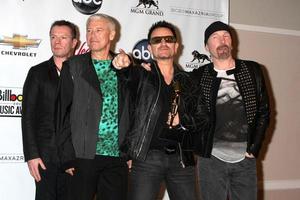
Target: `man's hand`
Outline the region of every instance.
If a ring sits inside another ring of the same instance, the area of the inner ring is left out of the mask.
[[[250,154],[247,152],[246,151],[245,157],[250,158],[255,158],[255,156],[254,155],[250,153]]]
[[[64,171],[72,176],[74,175],[75,168],[70,168],[66,170]]]
[[[129,172],[131,172],[132,164],[132,160],[128,160],[127,163]]]
[[[119,52],[121,52],[114,58],[112,62],[114,67],[117,69],[120,69],[128,67],[130,65],[131,61],[129,57],[122,48],[121,50],[120,48]]]
[[[145,70],[150,71],[151,71],[151,64],[149,63],[141,63],[141,65]]]
[[[40,165],[43,170],[46,170],[46,168],[43,162],[40,158],[34,158],[36,159],[32,159],[27,162],[29,170],[31,175],[35,180],[37,182],[41,181],[41,177],[39,171],[39,167]]]
[[[179,124],[180,120],[179,118],[179,114],[177,113],[174,118],[173,121],[172,125],[171,126],[173,126],[173,127]],[[171,124],[170,120],[171,122],[171,113],[169,113],[168,118],[167,124],[170,126],[170,122]]]

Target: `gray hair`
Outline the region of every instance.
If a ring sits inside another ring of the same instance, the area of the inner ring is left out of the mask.
[[[87,20],[86,25],[87,28],[89,24],[89,23],[94,20],[102,20],[102,19],[107,21],[110,29],[110,31],[115,31],[116,29],[116,23],[115,19],[108,15],[104,14],[97,13],[99,14],[94,14],[90,16]]]

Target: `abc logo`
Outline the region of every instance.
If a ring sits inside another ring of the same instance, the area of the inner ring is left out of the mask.
[[[148,49],[147,50],[148,43],[147,39],[143,39],[138,42],[137,43],[134,47],[132,53],[134,60],[136,63],[140,63],[144,61],[145,62],[151,62],[152,60],[151,54],[150,53]]]
[[[96,13],[101,7],[102,3],[102,0],[72,0],[73,5],[80,13],[88,15]]]

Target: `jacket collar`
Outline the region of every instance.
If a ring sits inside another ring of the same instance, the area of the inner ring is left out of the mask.
[[[85,54],[84,61],[84,69],[82,73],[82,77],[97,91],[100,95],[102,95],[100,86],[101,82],[101,80],[99,80],[93,64],[92,61],[91,52],[89,52]],[[110,54],[113,60],[116,54],[111,51],[110,50]],[[111,66],[114,70],[114,66],[113,68],[111,63]]]
[[[48,73],[50,80],[54,80],[59,78],[57,71],[57,67],[54,61],[53,55],[48,61]]]
[[[96,91],[98,93],[101,95],[100,85],[100,81],[99,81],[95,70],[93,65],[91,56],[91,52],[88,52],[84,57],[84,62],[82,64],[86,66],[81,66],[85,69],[82,71],[82,75],[81,75]]]
[[[156,72],[155,68],[157,68],[158,71],[161,75],[161,72],[158,66],[157,61],[153,60],[150,67],[151,67],[151,72]],[[174,76],[178,73],[182,72],[183,71],[178,64],[174,63],[173,64],[174,69],[174,73],[173,77]]]
[[[231,69],[226,71],[227,75],[235,74],[239,72],[240,71],[241,61],[242,60],[235,59],[235,68]],[[215,77],[217,76],[217,72],[214,69],[214,65],[212,62],[208,64],[209,73],[213,76]]]

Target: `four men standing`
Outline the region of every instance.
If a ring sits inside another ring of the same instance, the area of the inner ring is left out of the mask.
[[[117,56],[110,51],[116,34],[116,23],[114,19],[104,14],[95,14],[88,18],[86,26],[86,40],[91,52],[73,57],[64,62],[57,94],[56,111],[56,138],[50,142],[58,147],[54,152],[58,154],[61,166],[69,174],[68,199],[92,200],[96,193],[97,199],[125,200],[127,196],[128,168],[126,163],[127,159],[132,159],[130,178],[129,200],[156,199],[160,184],[164,180],[171,200],[196,199],[196,191],[194,161],[192,151],[197,153],[201,195],[204,200],[226,199],[228,194],[231,199],[256,199],[256,157],[260,149],[269,120],[268,98],[261,69],[257,63],[235,59],[231,56],[232,46],[230,27],[222,22],[214,22],[205,30],[205,44],[213,62],[189,73],[181,71],[174,61],[179,45],[175,28],[172,24],[162,21],[153,24],[148,33],[149,50],[154,60],[148,67],[129,67],[130,59],[123,51]],[[26,93],[29,84],[27,79],[24,86],[23,129],[24,154],[27,158],[32,175],[39,181],[38,164],[44,169],[44,164],[38,160],[34,164],[30,164],[30,159],[40,157],[27,154],[29,141],[26,126],[30,106],[35,105]],[[172,108],[174,95],[179,91],[179,99],[175,114]],[[52,131],[54,128],[54,98],[52,98],[51,112]]]

